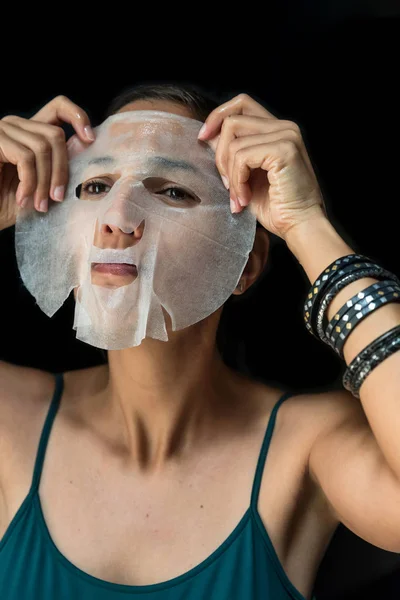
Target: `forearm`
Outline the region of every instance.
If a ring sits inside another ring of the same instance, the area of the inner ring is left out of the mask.
[[[375,367],[365,380],[360,389],[360,400],[376,439],[387,461],[400,480],[400,352],[396,352]],[[355,252],[340,236],[327,218],[317,219],[303,223],[289,232],[286,238],[286,242],[290,250],[301,264],[312,284],[325,268],[338,258]],[[389,303],[376,310],[361,322],[348,337],[343,348],[345,361],[347,365],[368,345],[383,333],[400,324],[400,304]],[[360,279],[348,285],[339,292],[328,307],[327,316],[328,320],[354,295],[378,280],[369,277]]]

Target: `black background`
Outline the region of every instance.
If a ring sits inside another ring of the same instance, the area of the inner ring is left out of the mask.
[[[296,121],[300,126],[324,194],[330,220],[353,249],[368,256],[400,276],[398,211],[399,193],[399,18],[400,8],[396,2],[382,2],[290,3],[286,1],[261,8],[251,7],[233,16],[238,7],[229,6],[217,25],[214,12],[198,5],[188,6],[185,23],[157,7],[158,17],[136,13],[120,23],[110,10],[91,19],[74,12],[64,32],[55,20],[51,35],[33,35],[28,45],[21,31],[12,38],[12,48],[2,62],[0,115],[13,114],[29,117],[56,95],[65,94],[88,112],[94,125],[99,123],[111,98],[127,86],[144,81],[193,82],[220,95],[222,101],[240,92],[250,93],[278,117]],[[227,305],[218,337],[226,362],[255,376],[300,392],[340,386],[344,365],[331,350],[304,330],[301,309],[310,284],[302,268],[281,240],[272,236],[269,264],[256,292],[241,302]],[[1,309],[0,358],[17,364],[30,365],[53,372],[75,369],[104,362],[100,351],[76,340],[72,329],[73,307],[72,298],[50,319],[43,314],[22,284],[16,266],[13,245],[13,229],[0,233]],[[399,598],[400,594],[400,557],[368,544],[340,525],[320,566],[315,589],[317,599]]]

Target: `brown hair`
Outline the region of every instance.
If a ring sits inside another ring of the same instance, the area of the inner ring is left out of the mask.
[[[222,101],[212,93],[202,89],[192,84],[152,83],[141,83],[127,88],[112,99],[105,113],[105,118],[109,117],[126,105],[138,100],[164,100],[174,102],[188,108],[192,114],[194,118],[200,121],[205,121],[209,113],[217,107]]]

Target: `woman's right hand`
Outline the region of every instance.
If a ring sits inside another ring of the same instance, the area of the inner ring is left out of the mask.
[[[0,231],[15,224],[18,207],[33,205],[38,211],[46,212],[48,207],[48,198],[62,202],[68,181],[68,153],[64,130],[60,126],[63,122],[70,123],[76,132],[76,137],[86,146],[95,140],[87,113],[65,96],[58,96],[47,104],[29,120],[16,116],[7,116],[0,120]]]

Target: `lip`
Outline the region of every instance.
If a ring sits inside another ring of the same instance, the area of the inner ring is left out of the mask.
[[[125,263],[92,263],[91,267],[93,271],[101,273],[114,275],[121,276],[137,276],[137,269],[136,265]]]

